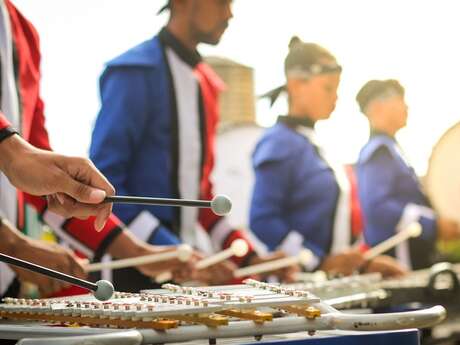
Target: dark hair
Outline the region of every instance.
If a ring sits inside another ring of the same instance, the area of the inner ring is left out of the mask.
[[[309,43],[303,42],[298,36],[293,36],[289,43],[289,52],[285,59],[284,67],[285,69],[285,74],[288,75],[288,71],[295,69],[307,71],[310,71],[310,69],[313,65],[317,64],[321,65],[322,60],[330,60],[336,66],[336,58],[326,49],[317,44],[313,43]]]
[[[356,96],[356,100],[359,105],[361,112],[364,113],[368,104],[373,100],[379,97],[391,94],[396,94],[404,97],[405,91],[404,87],[395,79],[389,79],[385,80],[371,80],[366,83],[359,91]]]
[[[336,59],[329,51],[317,44],[313,43],[305,43],[297,36],[293,36],[289,43],[289,52],[285,59],[284,68],[286,77],[289,77],[293,73],[308,78],[315,75],[341,72],[342,68],[337,63]],[[270,98],[270,104],[272,106],[281,93],[286,91],[286,85],[282,85],[260,96],[260,98]]]

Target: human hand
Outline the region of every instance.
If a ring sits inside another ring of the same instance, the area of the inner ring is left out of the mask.
[[[112,207],[111,203],[101,203],[107,195],[115,194],[114,188],[98,170],[90,160],[84,158],[70,157],[39,149],[31,145],[16,134],[0,143],[0,150],[2,158],[0,162],[0,168],[14,186],[30,194],[47,196],[50,210],[65,217],[74,217],[85,219],[91,216],[96,216],[95,224],[96,230],[101,230],[110,215]]]
[[[296,278],[296,274],[301,270],[299,264],[294,264],[294,265],[257,275],[257,279],[261,280],[265,280],[268,276],[272,275],[275,276],[282,282],[288,283],[295,282]],[[288,256],[282,251],[277,251],[267,255],[261,256],[255,256],[249,261],[249,265],[255,265],[272,261],[282,259]]]
[[[358,271],[360,267],[364,264],[365,260],[362,254],[357,250],[352,250],[339,254],[331,255],[327,257],[321,264],[320,269],[328,273],[346,275],[350,275]]]
[[[365,271],[367,273],[371,273],[376,272],[381,273],[384,278],[391,277],[399,277],[403,276],[408,273],[407,269],[402,266],[397,260],[390,256],[384,255],[380,255],[371,260],[368,264]]]

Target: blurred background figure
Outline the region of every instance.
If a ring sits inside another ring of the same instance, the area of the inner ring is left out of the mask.
[[[370,129],[370,137],[368,143],[362,148],[357,166],[357,172],[360,198],[365,217],[365,240],[372,247],[407,227],[412,222],[417,221],[422,225],[423,231],[421,236],[402,243],[391,253],[409,268],[417,269],[430,266],[436,259],[436,243],[437,239],[446,241],[460,239],[460,233],[459,224],[453,220],[436,215],[420,181],[405,155],[395,136],[398,131],[406,126],[408,110],[405,100],[405,90],[397,80],[389,79],[387,80],[372,80],[366,83],[357,94],[356,99],[362,112],[369,121]]]
[[[331,53],[317,44],[303,42],[295,36],[289,44],[289,52],[285,60],[286,85],[276,89],[267,94],[273,102],[281,92],[286,91],[289,110],[287,116],[280,116],[276,125],[268,129],[256,147],[253,156],[253,163],[255,171],[255,181],[250,214],[250,227],[260,240],[266,244],[270,251],[280,249],[291,255],[296,255],[304,247],[312,251],[314,257],[305,268],[311,270],[319,269],[329,272],[348,274],[358,271],[364,266],[365,260],[358,248],[350,249],[354,241],[353,234],[358,235],[360,223],[351,224],[358,219],[351,216],[352,204],[358,200],[352,197],[351,185],[344,167],[334,161],[324,150],[319,143],[314,129],[317,121],[328,119],[335,107],[342,68]],[[405,271],[393,260],[387,257],[378,257],[369,264],[368,270],[378,270],[387,275],[400,275]]]

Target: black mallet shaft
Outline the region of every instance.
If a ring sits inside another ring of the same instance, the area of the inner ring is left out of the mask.
[[[45,275],[51,278],[67,282],[68,283],[82,287],[89,290],[93,291],[96,298],[100,300],[108,300],[112,296],[114,289],[112,284],[107,281],[101,280],[96,283],[94,283],[75,277],[26,261],[4,254],[0,253],[0,261],[29,270],[33,272]]]

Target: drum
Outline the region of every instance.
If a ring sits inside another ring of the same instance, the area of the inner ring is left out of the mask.
[[[430,158],[426,181],[427,192],[434,207],[442,216],[447,217],[460,222],[460,122],[449,128],[446,132],[440,139],[434,147]],[[442,252],[446,254],[452,259],[456,261],[460,261],[460,240],[447,243],[440,243],[439,247]]]

